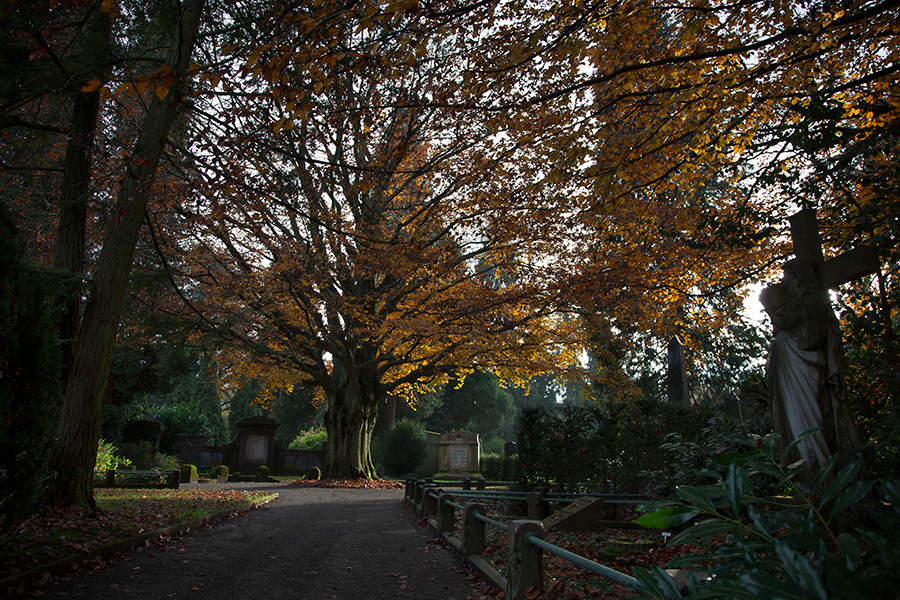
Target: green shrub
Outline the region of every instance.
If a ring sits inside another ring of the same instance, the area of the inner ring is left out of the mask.
[[[214,467],[213,472],[214,476],[218,479],[227,479],[229,475],[229,469],[227,465],[218,465]]]
[[[319,427],[308,430],[297,436],[289,445],[289,449],[320,450],[323,445],[327,443],[327,431],[323,428]]]
[[[511,456],[502,456],[502,467],[499,479],[503,481],[516,481],[518,476],[518,458],[515,454]]]
[[[516,481],[517,477],[517,456],[505,456],[497,454],[481,455],[481,474],[485,479],[493,481]]]
[[[482,455],[502,455],[504,452],[505,442],[500,438],[495,436],[482,441],[481,446],[481,451]]]
[[[168,403],[154,408],[156,416],[162,427],[159,437],[159,449],[163,452],[174,453],[179,434],[202,434],[208,431],[206,420],[203,415],[199,403],[194,402],[186,403]]]
[[[804,435],[779,453],[777,433],[760,438],[741,438],[743,452],[726,452],[715,459],[725,472],[707,471],[713,482],[707,485],[684,485],[676,488],[677,500],[655,503],[637,522],[645,526],[668,529],[698,517],[698,521],[671,539],[669,544],[690,543],[706,550],[698,554],[690,554],[669,563],[669,567],[696,567],[712,576],[706,581],[690,575],[684,594],[675,588],[670,577],[660,568],[633,570],[644,596],[664,600],[714,598],[776,598],[788,600],[896,597],[900,581],[900,481],[866,481],[859,478],[861,462],[854,462],[838,471],[834,457],[825,464],[817,481],[806,492],[800,479],[803,464],[784,465],[789,451]]]
[[[666,435],[673,432],[689,440],[694,440],[711,414],[705,409],[679,407],[667,402],[640,399],[636,401],[610,400],[601,403],[561,407],[551,412],[541,408],[523,409],[519,422],[518,445],[518,479],[525,490],[538,485],[552,485],[570,492],[604,491],[637,492],[646,491],[645,474],[666,465],[671,460],[667,451],[659,448]]]
[[[99,443],[97,456],[94,471],[106,471],[112,469],[117,469],[123,466],[127,466],[131,464],[130,460],[119,456],[120,451],[117,447],[101,438]]]
[[[177,456],[159,453],[156,456],[156,464],[154,468],[165,471],[178,470],[181,464]]]
[[[703,479],[708,478],[710,469],[723,475],[726,467],[715,464],[714,457],[726,452],[737,451],[740,447],[736,435],[757,436],[768,433],[770,428],[768,414],[744,421],[724,415],[718,415],[708,419],[706,426],[698,434],[689,437],[681,433],[671,433],[665,436],[667,441],[659,447],[662,451],[661,462],[669,461],[663,469],[644,470],[640,474],[648,491],[658,493],[670,492],[680,485],[695,485]]]
[[[419,469],[425,457],[427,444],[425,426],[420,422],[409,420],[399,420],[386,438],[383,457],[385,468],[390,475],[401,476],[413,473]]]
[[[0,204],[0,525],[17,517],[26,515],[37,509],[52,477],[51,468],[53,441],[61,398],[65,391],[61,375],[64,369],[63,345],[58,335],[63,314],[60,297],[75,298],[82,292],[81,278],[50,270],[29,262],[25,256],[26,240],[17,230],[14,218],[5,199]]]
[[[480,471],[483,477],[489,480],[499,480],[502,478],[503,464],[503,457],[498,454],[482,454],[480,460]]]
[[[144,419],[140,419],[131,421],[123,428],[121,434],[123,442],[128,443],[136,443],[145,441],[149,442],[153,451],[156,451],[159,447],[162,426],[159,421]]]
[[[265,465],[261,465],[256,468],[255,473],[256,477],[263,479],[268,478],[270,474],[270,468]]]
[[[150,441],[144,440],[137,442],[121,443],[119,447],[122,456],[129,460],[130,464],[137,470],[150,470],[157,467],[158,457]]]

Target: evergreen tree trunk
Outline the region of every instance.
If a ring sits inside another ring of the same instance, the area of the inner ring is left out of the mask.
[[[71,128],[64,161],[54,263],[55,268],[72,274],[80,279],[84,270],[86,235],[86,215],[91,182],[94,142],[100,104],[100,90],[85,93],[79,90],[75,90]],[[66,370],[64,377],[73,361],[74,339],[77,331],[81,308],[81,289],[77,293],[65,295],[57,300],[62,309],[60,332],[63,347]],[[108,14],[95,7],[85,42],[108,48],[111,32],[111,20]],[[79,89],[87,80],[74,83]],[[101,49],[101,57],[106,53]]]
[[[173,123],[197,34],[203,0],[189,0],[182,5],[183,10],[166,63],[178,74],[171,90],[161,99],[154,95],[132,154],[132,160],[121,181],[113,216],[104,241],[82,321],[75,338],[72,364],[68,376],[59,433],[56,482],[54,493],[58,502],[95,508],[93,496],[93,471],[100,434],[102,407],[106,391],[112,351],[119,319],[123,307],[135,248],[145,214],[149,191],[170,128]]]

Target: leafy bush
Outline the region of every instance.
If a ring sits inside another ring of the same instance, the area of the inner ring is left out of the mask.
[[[670,459],[665,451],[659,449],[660,441],[673,432],[685,439],[694,439],[711,413],[704,409],[680,407],[667,402],[639,399],[634,400],[608,400],[601,403],[561,407],[553,411],[537,408],[524,409],[520,417],[517,442],[519,454],[519,480],[524,489],[530,489],[536,485],[552,485],[570,492],[602,491],[645,492],[645,478],[641,474],[666,464]]]
[[[501,479],[502,467],[502,461],[503,457],[497,454],[482,454],[480,458],[480,472],[483,477],[489,480],[497,480]]]
[[[320,450],[323,445],[327,443],[327,432],[323,427],[318,427],[303,432],[292,441],[289,446],[290,449],[315,450]]]
[[[485,479],[493,481],[513,481],[517,478],[516,471],[517,456],[505,456],[497,454],[487,454],[481,456],[481,474]]]
[[[725,469],[723,474],[708,470],[715,483],[697,486],[685,485],[676,488],[677,500],[656,503],[638,522],[649,527],[670,528],[696,517],[701,519],[671,539],[670,544],[690,542],[705,549],[705,553],[689,555],[672,562],[671,567],[698,567],[712,576],[703,580],[691,574],[683,594],[674,586],[670,577],[658,566],[651,571],[634,569],[644,596],[659,599],[733,598],[738,599],[774,598],[787,600],[860,598],[867,599],[894,597],[900,584],[900,481],[865,481],[858,478],[861,464],[856,461],[839,470],[833,457],[807,491],[800,481],[802,463],[784,466],[788,453],[808,432],[779,453],[777,434],[739,440],[746,451],[724,453],[714,460]]]
[[[207,421],[198,402],[188,402],[186,403],[167,403],[154,408],[156,418],[161,424],[162,428],[159,439],[159,448],[162,452],[174,453],[179,434],[200,434],[208,432]]]
[[[156,456],[156,465],[152,468],[165,471],[176,470],[180,469],[180,461],[177,456],[159,453]]]
[[[126,458],[133,467],[138,470],[150,470],[157,467],[157,462],[158,458],[153,446],[150,441],[144,440],[136,442],[124,443],[119,445],[121,455]]]
[[[217,465],[213,470],[213,475],[218,479],[227,479],[229,475],[229,470],[228,466],[224,465]]]
[[[138,443],[144,441],[148,441],[153,451],[158,450],[162,426],[159,421],[147,419],[137,419],[129,422],[122,430],[121,434],[123,443]]]
[[[52,272],[27,261],[24,253],[25,241],[18,232],[12,215],[3,201],[0,205],[0,416],[0,526],[6,521],[36,510],[52,478],[50,465],[54,434],[64,387],[61,377],[63,370],[62,344],[58,334],[62,313],[59,302],[60,296],[77,297],[82,285],[79,277],[70,277],[56,271]]]
[[[255,473],[256,477],[263,479],[268,478],[270,474],[270,470],[268,466],[264,465],[261,465],[256,468]]]
[[[648,491],[659,493],[670,492],[680,485],[695,485],[705,478],[710,478],[710,470],[717,471],[720,475],[724,475],[725,467],[715,463],[714,458],[726,452],[736,451],[741,447],[735,435],[758,436],[769,432],[770,427],[768,415],[763,415],[743,422],[725,415],[717,415],[708,419],[707,424],[699,433],[691,437],[677,432],[666,435],[666,442],[660,446],[663,460],[670,461],[666,469],[644,470],[640,474]]]
[[[119,456],[119,449],[114,445],[101,438],[99,443],[97,456],[94,471],[106,471],[112,469],[116,469],[122,466],[127,466],[131,464],[130,460]]]
[[[482,455],[503,455],[505,442],[500,438],[495,436],[490,438],[489,438],[482,441],[481,448]]]
[[[399,420],[385,439],[384,458],[384,465],[389,474],[396,476],[401,476],[413,473],[419,469],[425,457],[427,444],[424,424],[411,420]]]

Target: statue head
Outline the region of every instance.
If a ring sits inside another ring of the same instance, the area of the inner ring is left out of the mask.
[[[820,287],[817,275],[814,269],[808,262],[796,258],[786,262],[782,269],[783,273],[782,281],[788,286],[803,294],[811,293],[819,289]]]

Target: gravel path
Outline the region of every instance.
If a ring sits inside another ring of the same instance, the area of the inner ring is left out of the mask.
[[[424,598],[430,600],[463,600],[477,593],[452,553],[434,542],[428,530],[418,525],[402,503],[403,491],[332,488],[308,488],[269,484],[239,484],[229,486],[278,492],[280,498],[260,508],[163,544],[155,545],[117,559],[98,573],[77,575],[58,580],[43,590],[47,597],[152,600],[168,598],[207,598],[219,600],[258,598],[281,599]]]

